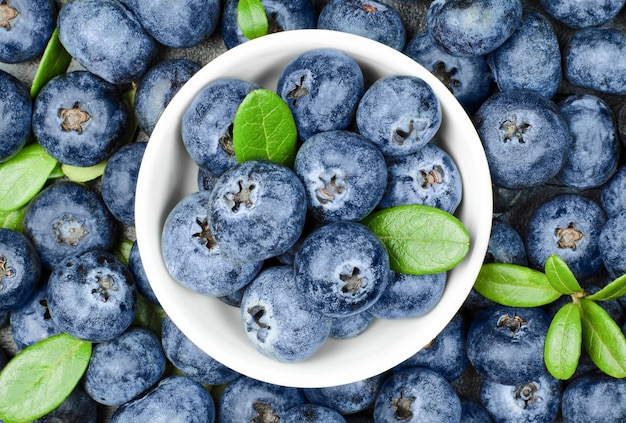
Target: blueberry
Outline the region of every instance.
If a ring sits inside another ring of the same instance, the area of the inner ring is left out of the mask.
[[[386,377],[384,373],[361,380],[346,384],[341,385],[317,388],[305,388],[304,393],[308,400],[312,403],[321,405],[337,411],[344,415],[357,413],[369,409],[375,402],[381,387]]]
[[[356,0],[333,0],[324,6],[319,13],[317,28],[344,32],[359,35],[376,41],[398,50],[402,50],[406,40],[406,30],[401,16],[397,10],[391,6],[378,1]]]
[[[460,314],[456,314],[452,319],[436,337],[419,351],[398,365],[393,368],[394,372],[409,367],[422,367],[430,369],[436,372],[450,382],[459,378],[467,368],[469,363],[466,352],[467,325],[463,318]]]
[[[546,373],[543,357],[545,339],[550,322],[549,317],[546,312],[538,308],[530,308],[520,309],[497,305],[478,311],[474,316],[468,330],[467,341],[467,355],[470,362],[478,373],[496,382],[509,385],[523,384],[537,379]]]
[[[316,27],[318,18],[312,0],[262,0],[261,2],[266,12],[268,23],[268,34],[290,30],[303,29],[311,29]],[[243,34],[237,20],[237,14],[238,0],[226,0],[223,7],[221,32],[226,49],[230,49],[249,40]]]
[[[592,422],[615,423],[623,421],[626,415],[626,379],[617,379],[598,372],[589,372],[571,379],[563,389],[561,409],[563,418],[569,423],[583,423]]]
[[[241,303],[241,314],[244,328],[248,338],[256,349],[266,356],[282,362],[300,362],[312,356],[322,345],[328,336],[330,328],[330,319],[315,310],[310,310],[307,301],[299,295],[292,266],[277,266],[264,269],[251,283],[245,290]]]
[[[626,222],[626,211],[612,217],[608,218],[600,233],[598,241],[600,252],[604,266],[607,270],[611,278],[617,278],[626,273],[626,235],[624,229]]]
[[[294,264],[297,284],[301,294],[311,308],[331,317],[349,316],[368,309],[377,301],[385,289],[389,279],[389,257],[383,243],[368,228],[358,223],[348,222],[335,222],[326,225],[312,232],[304,241],[296,256]]]
[[[444,50],[453,55],[462,56],[484,55],[494,50],[510,37],[521,22],[522,16],[522,2],[518,0],[480,0],[476,1],[456,0],[435,0],[430,4],[426,16],[426,26],[433,38]]]
[[[129,127],[129,113],[116,87],[91,72],[79,70],[60,75],[54,78],[43,87],[34,102],[33,111],[33,132],[42,147],[52,156],[62,163],[83,167],[95,165],[109,158],[124,142],[126,132]]]
[[[321,222],[340,221],[358,221],[366,217],[375,208],[382,197],[387,181],[387,167],[382,153],[364,137],[357,133],[346,131],[326,131],[317,134],[305,141],[297,152],[294,169],[304,186],[307,194],[309,213]]]
[[[519,189],[535,187],[547,182],[555,176],[564,164],[571,137],[565,120],[558,108],[552,101],[532,91],[526,90],[511,90],[494,94],[485,101],[474,116],[474,121],[486,154],[493,182],[498,186],[510,189]]]
[[[77,385],[69,396],[54,410],[39,419],[33,421],[33,423],[57,423],[61,422],[66,423],[96,423],[98,420],[98,409],[97,404],[84,390],[81,385]]]
[[[61,182],[47,187],[31,200],[24,213],[23,230],[33,243],[40,257],[42,266],[49,269],[54,266],[65,257],[96,249],[109,250],[114,246],[116,232],[115,221],[108,211],[100,196],[93,190],[81,184],[70,182]]]
[[[334,338],[345,339],[352,338],[362,333],[371,326],[375,318],[368,310],[366,310],[349,316],[335,317],[330,317],[331,324],[329,336]]]
[[[235,423],[248,422],[279,421],[289,409],[305,403],[306,398],[300,389],[263,382],[246,376],[241,376],[228,384],[219,400],[218,411],[220,418],[220,423]]]
[[[281,421],[284,423],[345,423],[346,421],[342,415],[336,411],[330,408],[315,404],[301,404],[303,405],[296,406],[290,409],[282,416]]]
[[[364,80],[362,71],[355,59],[338,50],[325,48],[310,50],[298,56],[286,65],[279,77],[277,88],[277,93],[289,106],[297,126],[299,139],[304,140],[319,132],[338,129],[347,129],[351,124],[359,101],[364,91]]]
[[[77,338],[92,342],[100,342],[111,341],[123,333],[131,324],[135,314],[137,294],[133,278],[129,270],[116,256],[102,251],[92,250],[87,252],[61,260],[54,268],[48,280],[48,306],[53,320],[61,330]]]
[[[568,264],[574,275],[581,278],[592,275],[600,270],[602,265],[602,260],[599,249],[599,237],[606,220],[606,214],[595,201],[579,194],[563,194],[555,197],[538,206],[533,212],[527,225],[526,248],[530,264],[534,267],[543,270],[546,259],[553,254],[557,254]]]
[[[600,204],[609,217],[613,217],[626,210],[626,165],[621,165],[607,183],[601,188],[600,199]]]
[[[388,208],[396,206],[411,204],[420,204],[438,208],[452,214],[460,204],[462,197],[462,178],[457,166],[451,156],[438,146],[429,143],[414,153],[401,156],[387,156],[388,177],[387,186],[379,204],[379,208]]]
[[[156,43],[131,13],[118,0],[68,0],[58,13],[57,26],[60,42],[74,59],[88,70],[108,81],[117,84],[127,83],[139,80],[147,70],[156,52]]]
[[[461,414],[461,403],[458,395],[447,381],[437,373],[425,368],[411,367],[393,374],[386,379],[382,386],[374,406],[374,421],[379,422],[392,422],[396,421],[409,422],[459,422]]]
[[[492,423],[493,421],[489,414],[481,404],[469,399],[465,398],[461,398],[461,406],[462,410],[460,422],[465,423]]]
[[[160,302],[154,293],[149,280],[146,274],[141,257],[137,241],[134,241],[131,248],[128,261],[128,266],[133,276],[138,292],[154,304],[159,305]]]
[[[608,181],[616,171],[618,167],[621,146],[617,126],[612,111],[606,102],[597,96],[589,94],[567,96],[558,106],[568,125],[572,139],[564,165],[557,175],[557,179],[564,185],[578,189],[586,189],[598,187]]]
[[[307,207],[306,194],[301,183],[293,171],[286,167],[274,162],[259,160],[252,160],[240,164],[221,175],[211,193],[208,203],[208,219],[209,227],[218,246],[227,254],[246,261],[259,261],[285,253],[299,238],[304,226]]]
[[[575,31],[571,36],[564,47],[563,56],[564,60],[563,64],[564,76],[573,85],[598,91],[604,93],[622,95],[626,93],[626,33],[616,29],[608,28],[589,27]]]
[[[168,59],[159,62],[149,68],[137,86],[134,101],[134,109],[138,125],[147,135],[151,135],[158,120],[166,107],[173,97],[188,80],[200,69],[200,65],[193,61],[186,59]]]
[[[494,219],[492,223],[492,228],[485,258],[485,262],[490,263],[509,263],[524,266],[528,265],[528,260],[524,242],[519,232],[508,223],[498,219]]]
[[[418,77],[409,75],[392,75],[378,79],[367,89],[359,103],[356,113],[356,122],[359,132],[375,144],[386,155],[405,155],[417,152],[432,139],[439,129],[442,119],[441,105],[433,90],[425,81]]]
[[[488,55],[487,60],[495,80],[500,90],[527,89],[538,93],[550,99],[556,92],[562,80],[561,61],[561,53],[556,34],[552,25],[548,19],[540,13],[533,12],[525,16],[522,23],[506,41]]]
[[[93,351],[84,378],[84,388],[91,398],[101,404],[112,406],[118,406],[133,400],[153,386],[161,377],[165,371],[166,359],[159,340],[152,332],[141,328],[132,328],[110,341],[99,343],[93,347]]]
[[[387,286],[379,298],[367,311],[378,318],[391,319],[402,319],[419,317],[424,315],[434,308],[441,298],[446,284],[447,276],[446,272],[433,274],[415,275],[404,274],[397,272],[392,272],[388,282]]]
[[[221,13],[220,0],[181,0],[177,1],[165,0],[153,0],[148,2],[138,1],[132,2],[130,8],[143,28],[157,41],[163,45],[173,48],[186,48],[196,46],[213,34],[217,26]]]
[[[179,370],[188,377],[197,382],[212,385],[220,385],[231,381],[237,378],[239,374],[214,359],[208,355],[196,345],[182,332],[167,315],[162,322],[161,340],[164,353],[168,360]]]
[[[101,195],[104,202],[111,213],[117,220],[126,225],[133,225],[135,221],[135,194],[140,165],[147,145],[147,142],[135,142],[123,146],[119,149],[111,156],[106,165],[102,176]]]
[[[17,309],[27,302],[36,289],[41,273],[41,260],[33,243],[22,233],[12,229],[0,228],[0,311],[11,311]]]
[[[608,22],[616,17],[625,4],[625,0],[539,0],[539,4],[542,6],[546,13],[559,22],[571,28],[579,28],[595,26],[599,26]]]
[[[57,10],[53,0],[5,0],[0,3],[0,62],[11,63],[23,62],[35,58],[43,52],[55,28]]]
[[[216,175],[220,175],[229,168],[237,164],[232,143],[232,126],[236,111],[243,99],[252,91],[260,87],[256,83],[235,79],[219,79],[208,84],[200,90],[184,113],[182,120],[182,139],[189,154],[196,164]]]
[[[490,93],[492,82],[489,68],[484,55],[470,56],[463,57],[451,55],[442,49],[433,39],[428,31],[425,29],[420,31],[406,43],[403,53],[416,61],[432,73],[451,91],[467,112],[473,114]]]
[[[14,310],[10,314],[10,325],[13,340],[19,351],[42,340],[51,336],[61,333],[61,331],[51,317],[47,304],[47,284],[34,292],[26,303]]]
[[[180,283],[190,289],[203,294],[218,297],[233,293],[248,284],[261,268],[262,261],[244,261],[240,258],[231,256],[218,244],[210,227],[208,210],[211,192],[205,191],[196,191],[182,198],[169,213],[163,227],[161,248],[164,262],[170,274]]]
[[[29,93],[25,86],[14,76],[4,71],[0,70],[0,92],[3,93],[0,99],[0,115],[4,116],[0,123],[0,138],[2,141],[0,144],[0,162],[7,160],[14,156],[26,143],[31,132],[32,112],[32,101]]]
[[[215,422],[216,411],[214,402],[208,391],[200,384],[184,376],[169,376],[160,381],[158,385],[144,396],[123,405],[116,410],[111,418],[110,423],[154,423],[157,418],[161,421],[166,422],[180,421],[187,423],[211,423]]]
[[[523,421],[530,421],[538,423],[548,423],[556,421],[560,411],[562,386],[561,381],[546,374],[532,381],[515,385],[506,385],[495,382],[489,379],[484,379],[480,391],[481,402],[486,409],[496,422],[506,422],[515,423]],[[587,406],[581,402],[580,406]]]

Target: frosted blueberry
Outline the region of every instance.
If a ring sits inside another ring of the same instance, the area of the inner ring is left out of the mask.
[[[534,91],[548,98],[552,97],[558,89],[562,79],[561,64],[561,53],[556,34],[549,20],[537,12],[531,12],[523,21],[513,34],[501,45],[487,56],[487,62],[491,69],[494,79],[500,90],[527,89]]]
[[[307,195],[309,213],[321,222],[340,221],[358,221],[366,217],[376,207],[384,192],[387,180],[387,168],[383,155],[369,140],[357,133],[346,131],[326,131],[314,135],[303,143],[296,155],[294,170],[304,185]]]
[[[0,62],[9,63],[20,63],[35,58],[43,52],[55,28],[57,9],[53,0],[3,0],[0,4]]]
[[[51,316],[47,304],[47,285],[44,285],[33,293],[25,304],[10,312],[10,325],[13,340],[19,351],[39,341],[54,335],[61,333]]]
[[[602,257],[602,261],[610,277],[614,279],[626,274],[626,231],[623,230],[626,228],[626,211],[621,213],[608,219],[602,229],[598,240],[600,253]]]
[[[616,29],[608,28],[590,27],[575,31],[569,39],[564,48],[563,55],[564,60],[563,64],[564,76],[573,85],[598,91],[604,93],[622,95],[626,93],[626,33]]]
[[[486,153],[493,183],[498,186],[510,189],[518,189],[536,187],[549,181],[558,173],[564,163],[571,138],[566,121],[555,104],[541,95],[529,90],[513,90],[495,93],[483,103],[474,116],[475,125]]]
[[[0,69],[0,92],[2,92],[0,99],[0,115],[3,117],[0,123],[0,162],[7,160],[15,155],[26,143],[31,132],[32,116],[32,101],[29,93],[25,86],[14,76]]]
[[[208,212],[210,191],[196,191],[182,198],[167,215],[163,228],[161,242],[161,249],[164,262],[168,271],[180,284],[196,292],[211,296],[218,297],[230,294],[240,289],[249,283],[260,270],[263,261],[245,261],[229,255],[217,244],[209,223],[209,217]]]
[[[563,417],[568,423],[584,423],[595,421],[606,423],[617,423],[623,420],[626,415],[626,379],[616,379],[601,373],[596,370],[578,376],[571,380],[563,389],[561,409]]]
[[[622,165],[605,185],[601,188],[600,201],[601,205],[609,217],[612,217],[617,215],[626,210],[626,165]]]
[[[346,222],[334,222],[326,225],[312,232],[304,241],[297,253],[294,264],[298,289],[310,308],[332,317],[349,316],[366,310],[375,303],[386,288],[389,278],[389,256],[382,242],[366,227],[358,223]]]
[[[595,201],[579,194],[561,194],[539,205],[533,212],[529,219],[525,238],[526,248],[530,264],[535,268],[543,270],[546,259],[553,254],[557,254],[565,261],[576,276],[581,278],[592,275],[600,270],[602,266],[602,260],[599,248],[599,237],[607,218],[605,213]]]
[[[560,182],[567,186],[578,189],[588,189],[601,186],[610,179],[617,170],[621,148],[617,126],[612,111],[606,102],[597,96],[589,94],[567,96],[559,105],[560,110],[567,123],[572,138],[565,162],[557,177]]]
[[[248,338],[256,349],[263,354],[269,357],[282,362],[299,362],[311,357],[322,345],[328,336],[330,328],[330,320],[319,312],[311,310],[305,298],[301,296],[296,285],[296,280],[291,265],[265,268],[250,284],[245,290],[241,303],[241,314],[244,328]]]
[[[304,393],[308,400],[313,403],[322,405],[329,408],[336,410],[344,415],[357,413],[367,409],[373,405],[379,392],[380,388],[386,377],[383,373],[369,378],[346,384],[334,386],[317,388],[305,388]]]
[[[571,28],[579,28],[595,26],[599,26],[608,22],[612,19],[616,17],[625,4],[625,0],[539,0],[539,4],[542,6],[546,13],[559,22]]]
[[[40,257],[34,245],[29,238],[19,231],[6,228],[0,228],[0,311],[9,311],[14,310],[27,303],[37,287],[42,270]]]
[[[403,53],[419,63],[432,73],[451,91],[467,112],[473,114],[480,105],[489,95],[492,83],[490,72],[484,55],[470,56],[454,56],[443,50],[432,38],[428,30],[424,29],[409,40],[403,49]]]
[[[297,126],[299,139],[304,140],[319,132],[340,129],[347,129],[351,124],[359,101],[364,91],[364,79],[361,68],[355,59],[341,51],[334,49],[322,48],[308,51],[298,56],[286,65],[279,78],[277,85],[277,93],[289,106]]]
[[[259,261],[285,253],[297,242],[303,230],[307,208],[306,194],[303,186],[293,171],[286,167],[274,162],[259,160],[252,160],[238,164],[220,176],[208,199],[208,225],[216,243],[227,255],[246,261]]]
[[[415,153],[398,156],[387,156],[387,186],[379,204],[379,208],[388,208],[396,206],[411,204],[420,204],[438,208],[452,214],[460,204],[462,197],[462,181],[460,173],[454,160],[442,149],[434,144],[429,143]]]
[[[439,129],[442,119],[441,105],[432,88],[421,78],[409,75],[391,75],[376,80],[366,91],[360,101],[356,113],[356,122],[359,132],[371,141],[386,155],[404,155],[417,152],[433,138]]]

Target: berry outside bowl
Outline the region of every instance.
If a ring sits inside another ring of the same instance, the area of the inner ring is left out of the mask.
[[[382,373],[410,357],[436,337],[458,311],[469,293],[482,264],[490,236],[492,217],[492,194],[490,174],[481,142],[469,117],[448,89],[426,69],[396,50],[366,38],[350,34],[315,29],[282,32],[261,37],[238,46],[215,58],[188,81],[171,101],[158,122],[150,138],[139,173],[136,196],[135,223],[137,239],[143,265],[152,287],[164,310],[184,333],[209,355],[238,372],[259,380],[284,386],[307,387],[332,386],[354,382]],[[162,228],[168,213],[181,198],[197,190],[197,168],[184,147],[181,136],[181,120],[184,112],[198,92],[211,81],[221,78],[239,78],[256,82],[266,88],[275,90],[278,76],[289,61],[300,54],[316,48],[335,48],[343,51],[355,59],[362,67],[366,80],[372,81],[386,75],[405,74],[419,76],[432,87],[442,106],[443,122],[433,142],[440,146],[453,157],[463,178],[463,200],[455,213],[470,233],[470,249],[464,260],[449,272],[446,288],[440,301],[429,313],[419,318],[400,320],[377,320],[362,335],[349,339],[330,339],[309,359],[296,363],[283,363],[267,358],[253,348],[244,331],[239,310],[218,300],[186,289],[170,276],[163,261],[160,245]]]

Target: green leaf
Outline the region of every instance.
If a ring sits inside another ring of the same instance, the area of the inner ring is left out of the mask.
[[[115,247],[114,253],[124,264],[128,265],[129,261],[130,253],[134,242],[128,239],[124,239],[119,241]]]
[[[43,86],[53,78],[66,72],[72,58],[70,54],[63,47],[59,40],[57,28],[55,29],[44,51],[32,84],[30,94],[32,98],[36,97]]]
[[[62,167],[63,165],[59,162],[58,161],[55,167],[51,172],[48,177],[48,179],[54,179],[61,178],[66,176],[63,172]]]
[[[26,348],[12,359],[0,373],[0,418],[7,423],[28,422],[38,418],[50,412],[61,404],[74,389],[84,373],[90,360],[92,348],[91,343],[76,339],[63,333],[45,339]]]
[[[260,0],[239,0],[237,8],[237,18],[238,24],[244,36],[250,40],[267,34],[269,26],[266,12],[263,5]]]
[[[437,273],[449,270],[461,262],[469,250],[470,238],[468,231],[458,219],[452,215],[434,207],[414,204],[399,206],[381,210],[370,215],[363,222],[385,245],[389,253],[391,269],[406,274],[417,274]]]
[[[25,208],[21,208],[16,210],[4,212],[5,211],[0,211],[0,227],[17,231],[22,232],[22,224]]]
[[[39,144],[35,143],[27,145],[18,152],[15,156],[0,165],[0,198],[0,211],[10,211],[15,210],[23,206],[27,203],[39,192],[46,182],[49,176],[57,164],[57,160],[51,157]]]
[[[581,309],[582,323],[582,334],[583,344],[590,357],[599,369],[610,376],[617,378],[622,378],[626,377],[626,338],[618,325],[603,308],[591,300],[581,298],[578,303]]]
[[[569,379],[574,373],[577,367],[581,353],[582,341],[582,331],[580,309],[575,303],[568,303],[561,307],[553,318],[548,330],[545,342],[544,355],[544,360],[547,368],[553,377],[563,380]]]
[[[547,258],[544,268],[545,273],[550,283],[555,289],[563,294],[569,295],[582,292],[583,291],[573,273],[563,259],[557,255],[552,255]]]
[[[295,122],[288,105],[275,93],[266,89],[258,89],[249,93],[238,107],[233,123],[233,148],[238,162],[261,159],[267,159],[291,167],[295,157],[297,141],[297,130]]]
[[[586,299],[590,300],[603,301],[616,299],[626,295],[626,274],[619,277],[607,285],[599,291],[593,294],[586,297]]]
[[[489,263],[482,266],[474,285],[474,289],[480,294],[486,298],[503,305],[515,307],[535,307],[551,303],[560,297],[561,293],[553,288],[545,274],[536,270],[522,266],[506,263]]]
[[[149,330],[159,337],[161,336],[162,321],[166,314],[162,308],[157,305],[153,304],[150,300],[146,299],[143,295],[139,295],[138,298],[137,307],[133,325],[139,327]]]
[[[104,161],[93,166],[83,167],[75,166],[66,164],[62,164],[61,168],[65,176],[67,176],[69,180],[74,181],[72,182],[82,183],[94,180],[101,176],[103,174],[108,161]]]

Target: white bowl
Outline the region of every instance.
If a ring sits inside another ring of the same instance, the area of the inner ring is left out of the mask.
[[[240,373],[263,381],[285,386],[306,387],[322,387],[350,383],[382,373],[413,355],[436,336],[459,310],[470,291],[483,261],[490,234],[492,218],[492,195],[490,174],[480,140],[469,118],[449,90],[427,70],[400,52],[369,39],[349,34],[322,30],[297,30],[268,35],[245,43],[228,51],[205,66],[182,87],[163,113],[150,138],[139,173],[136,197],[136,233],[143,265],[155,293],[165,311],[182,331],[207,354]],[[278,77],[287,63],[300,54],[316,48],[335,48],[343,51],[360,63],[367,81],[372,81],[388,74],[405,74],[418,76],[430,84],[442,104],[443,122],[434,142],[448,152],[456,162],[463,179],[463,200],[456,214],[469,231],[471,238],[470,250],[465,259],[449,273],[446,288],[437,306],[424,317],[404,320],[378,320],[362,334],[352,339],[329,339],[311,359],[297,363],[283,363],[267,358],[253,348],[244,331],[239,310],[220,301],[188,290],[170,276],[163,261],[160,247],[162,227],[169,212],[180,199],[197,190],[197,167],[186,152],[181,137],[181,118],[196,94],[211,81],[227,77],[255,81],[266,88],[275,90]]]

